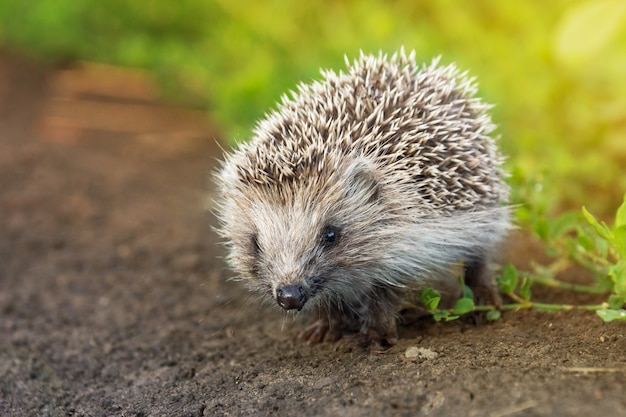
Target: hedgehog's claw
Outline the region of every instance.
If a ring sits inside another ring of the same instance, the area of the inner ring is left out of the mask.
[[[338,320],[317,319],[299,335],[300,338],[309,342],[310,343],[321,343],[323,342],[330,343],[338,341],[342,337],[341,324]]]
[[[336,350],[345,351],[352,351],[358,348],[368,348],[374,351],[384,351],[395,345],[398,339],[397,331],[394,329],[385,335],[381,335],[381,333],[370,328],[367,333],[361,332],[345,335],[336,343]]]

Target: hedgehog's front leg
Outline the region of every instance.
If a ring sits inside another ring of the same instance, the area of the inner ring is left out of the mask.
[[[384,350],[395,344],[398,340],[395,311],[397,306],[393,303],[379,301],[373,305],[359,304],[358,306],[336,305],[324,308],[316,308],[313,322],[299,335],[301,339],[314,343],[328,343],[337,342],[337,348],[344,350],[351,350],[355,348],[366,348],[370,347],[377,350]]]
[[[498,289],[493,274],[488,265],[490,259],[486,256],[482,256],[466,261],[464,283],[469,286],[474,293],[475,301],[477,305],[493,305],[499,308],[502,306],[502,299],[499,294]]]
[[[359,312],[360,329],[357,333],[345,334],[342,339],[338,341],[338,348],[350,350],[356,347],[369,348],[376,350],[386,350],[395,344],[398,340],[397,325],[397,303],[395,297],[387,298],[377,294],[376,301],[363,306],[363,311]]]
[[[338,308],[322,309],[316,306],[314,313],[314,320],[304,331],[300,333],[299,337],[311,343],[334,342],[338,341],[342,336],[344,325],[341,313]]]

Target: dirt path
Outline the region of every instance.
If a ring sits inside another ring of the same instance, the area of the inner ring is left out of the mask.
[[[225,281],[226,275],[205,208],[209,172],[219,154],[210,132],[198,120],[179,115],[164,123],[162,108],[157,108],[158,132],[146,133],[151,124],[143,119],[141,132],[129,128],[88,130],[85,126],[63,122],[51,109],[51,82],[59,73],[36,67],[11,55],[0,53],[0,416],[413,416],[543,416],[626,415],[626,325],[617,323],[604,324],[591,313],[510,312],[496,323],[475,328],[458,322],[437,325],[426,321],[417,326],[401,328],[400,343],[383,354],[365,352],[337,353],[332,346],[310,346],[294,338],[304,324],[260,303],[239,286]],[[405,351],[414,345],[437,353],[433,360],[406,360]],[[517,262],[524,263],[524,243],[517,252]],[[546,290],[545,299],[564,296]],[[99,115],[86,111],[82,121]]]

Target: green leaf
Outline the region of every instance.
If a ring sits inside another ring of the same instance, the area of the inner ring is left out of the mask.
[[[598,310],[596,312],[604,322],[610,322],[616,320],[622,321],[626,321],[626,310],[622,309],[617,310],[609,309],[604,309]]]
[[[615,310],[622,308],[626,302],[626,297],[614,294],[609,297],[608,302],[609,308]]]
[[[575,229],[580,220],[580,216],[579,213],[571,211],[573,212],[568,212],[562,215],[554,221],[550,223],[550,235],[551,239],[556,239],[560,237],[564,234],[570,231]]]
[[[441,299],[441,294],[434,289],[429,287],[425,289],[420,293],[420,297],[421,301],[428,311],[432,312],[437,308]]]
[[[486,317],[487,321],[495,321],[501,318],[501,312],[498,310],[492,310],[487,312]]]
[[[577,241],[580,246],[587,251],[593,251],[595,247],[594,244],[594,239],[589,236],[584,228],[579,227],[578,229],[577,227],[577,235],[578,233]]]
[[[463,291],[462,298],[465,299],[469,299],[473,300],[474,298],[474,294],[472,290],[469,286],[465,285],[463,285]]]
[[[607,225],[603,222],[599,222],[593,215],[594,214],[589,213],[585,207],[583,207],[583,214],[589,223],[598,233],[602,237],[607,240],[611,240],[613,237],[611,231]]]
[[[544,218],[542,217],[536,221],[534,225],[534,229],[539,238],[543,241],[545,241],[548,239],[550,232],[550,227],[548,221]]]
[[[533,281],[526,276],[524,276],[522,280],[522,282],[519,289],[519,292],[522,298],[527,301],[531,299],[532,293],[531,286]]]
[[[610,242],[604,239],[598,237],[595,242],[595,246],[597,251],[600,256],[601,257],[606,259],[608,257],[608,253],[610,244]]]
[[[612,240],[613,245],[619,254],[622,259],[626,259],[626,225],[623,225],[616,228],[613,233],[613,242]]]
[[[434,321],[438,322],[442,320],[448,321],[452,321],[457,319],[461,316],[457,315],[452,315],[446,310],[441,310],[443,311],[438,311],[431,316],[433,317]]]
[[[462,315],[470,312],[474,310],[475,305],[473,299],[471,298],[460,298],[456,303],[453,312],[456,315]]]
[[[433,314],[433,318],[435,322],[438,322],[444,319],[448,320],[449,312],[445,310],[441,310],[443,311],[439,311]]]
[[[626,193],[624,196],[623,202],[619,208],[618,209],[616,215],[615,223],[615,227],[616,229],[626,225]]]
[[[497,277],[496,281],[504,293],[509,294],[513,292],[517,286],[519,278],[518,277],[518,272],[514,266],[509,263],[504,269],[501,276]]]
[[[615,293],[620,296],[626,297],[626,259],[620,261],[614,265],[610,268],[608,273],[611,278],[613,282],[613,289]]]
[[[596,218],[587,210],[585,206],[582,207],[582,212],[584,216],[588,223],[594,225],[598,224],[598,222]]]

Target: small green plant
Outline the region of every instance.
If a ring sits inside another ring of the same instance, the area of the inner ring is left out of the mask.
[[[580,309],[594,311],[606,322],[617,320],[626,321],[626,231],[626,194],[624,200],[617,211],[613,227],[609,227],[605,222],[599,220],[583,207],[582,213],[568,212],[553,220],[548,220],[542,216],[537,216],[531,225],[532,229],[543,242],[547,252],[553,260],[549,265],[533,264],[531,271],[520,271],[511,264],[506,265],[500,272],[496,280],[500,289],[512,302],[502,306],[501,310],[533,309],[550,311]],[[487,320],[497,320],[500,316],[500,311],[493,306],[474,306],[472,291],[465,285],[463,295],[452,309],[438,309],[441,294],[431,288],[424,290],[421,294],[421,301],[432,314],[436,321],[457,319],[464,314],[472,312],[486,312]],[[542,303],[532,300],[532,289],[536,284],[573,291],[595,294],[606,294],[607,300],[599,304],[583,305]],[[594,283],[588,285],[572,283],[558,278],[559,273],[572,266],[578,266],[586,269],[595,277]]]

